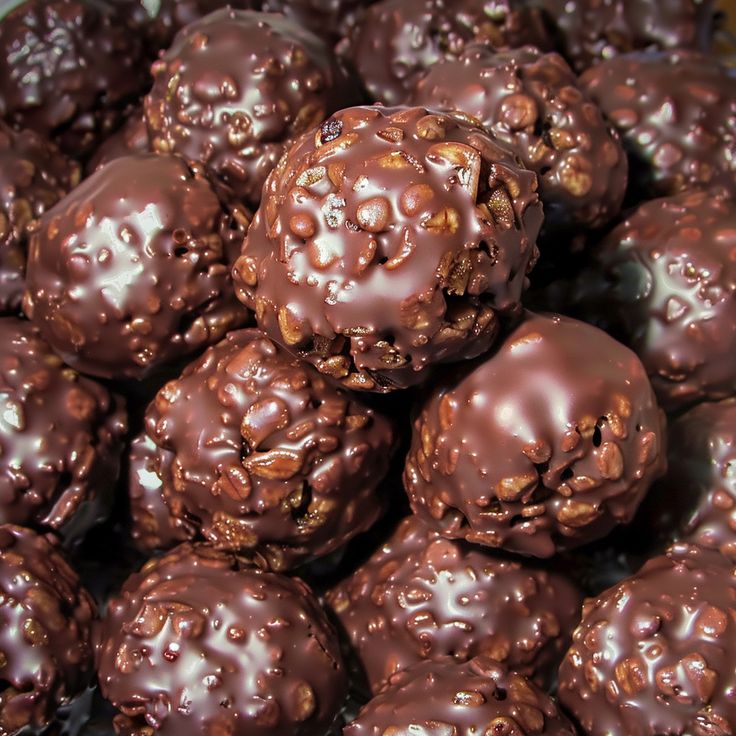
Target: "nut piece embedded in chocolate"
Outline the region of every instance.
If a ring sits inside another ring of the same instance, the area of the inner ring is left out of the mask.
[[[331,552],[374,523],[382,511],[383,498],[375,491],[386,473],[394,443],[393,431],[387,420],[327,381],[323,376],[279,348],[257,329],[234,331],[161,389],[146,414],[146,432],[159,450],[148,459],[142,458],[147,468],[161,479],[160,493],[174,518],[173,527],[184,535],[188,526],[218,547],[237,550],[257,550],[265,556],[273,569],[285,569],[313,557]],[[131,494],[134,498],[153,493],[139,486],[141,476],[131,473]],[[165,510],[148,502],[153,517]]]
[[[542,217],[535,176],[482,130],[448,115],[417,108],[358,107],[341,111],[296,142],[267,181],[262,202],[236,266],[236,285],[240,298],[255,310],[260,327],[270,336],[348,388],[386,392],[421,382],[432,365],[475,357],[488,349],[499,333],[501,319],[518,312],[521,293],[538,253],[535,243]]]
[[[558,697],[565,708],[577,720],[586,736],[607,736],[611,734],[693,736],[730,734],[736,719],[736,704],[733,697],[736,681],[733,663],[736,656],[736,623],[731,613],[736,595],[736,570],[717,552],[694,546],[676,545],[665,555],[651,559],[640,571],[587,603],[582,622],[574,634],[574,642],[560,669]]]
[[[423,662],[394,676],[388,686],[361,709],[356,719],[343,730],[344,736],[380,736],[385,733],[394,736],[409,736],[413,734],[444,734],[456,736],[476,736],[480,734],[507,736],[574,736],[575,730],[550,697],[520,674],[508,671],[504,666],[486,656],[478,656],[465,663],[458,663],[449,658],[435,662]]]
[[[585,73],[580,81],[584,89],[598,104],[619,132],[629,156],[631,194],[641,199],[673,194],[694,186],[720,184],[733,190],[736,172],[736,70],[721,65],[717,58],[686,51],[665,51],[653,53],[630,53],[605,61]]]
[[[392,675],[425,659],[436,660],[451,654],[458,663],[483,653],[545,686],[549,684],[570,641],[570,634],[580,618],[582,595],[565,576],[492,555],[480,548],[445,539],[413,515],[403,521],[388,540],[355,573],[329,591],[326,598],[347,633],[374,693],[380,690]]]
[[[265,179],[293,139],[321,121],[334,110],[350,102],[347,78],[326,46],[319,38],[282,16],[224,9],[186,27],[177,37],[173,45],[153,67],[154,85],[145,102],[145,113],[153,148],[158,151],[180,153],[191,161],[199,161],[249,203],[258,205]]]
[[[111,161],[128,155],[146,153],[151,151],[151,147],[148,132],[142,110],[137,110],[129,116],[124,125],[104,141],[97,149],[86,165],[86,170],[90,174],[101,168]]]
[[[167,365],[221,339],[228,330],[247,322],[248,314],[232,293],[231,264],[239,249],[248,218],[243,210],[230,210],[198,168],[190,168],[177,156],[148,154],[117,158],[88,178],[43,216],[31,240],[24,308],[44,336],[69,365],[92,375],[108,378],[143,379]]]
[[[630,521],[652,482],[665,471],[665,421],[640,360],[628,349],[595,327],[562,316],[527,314],[496,351],[463,375],[435,388],[415,421],[411,447],[405,466],[404,481],[413,510],[448,538],[458,538],[523,554],[545,557],[602,538],[618,524]]]
[[[121,594],[110,601],[97,654],[99,681],[103,695],[123,712],[115,720],[117,733],[206,734],[230,734],[234,736],[324,736],[338,714],[347,693],[347,676],[341,658],[338,637],[310,589],[300,580],[256,569],[232,554],[186,543],[162,558],[152,560],[124,584]]]
[[[0,528],[0,690],[0,732],[9,736],[31,729],[35,733],[51,721],[58,707],[69,703],[91,684],[94,674],[91,626],[96,616],[94,601],[81,586],[78,577],[55,546],[46,538],[28,529],[4,524]]]

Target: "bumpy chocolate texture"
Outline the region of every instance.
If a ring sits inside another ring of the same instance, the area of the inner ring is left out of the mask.
[[[711,42],[715,4],[714,0],[637,0],[633,2],[625,0],[538,0],[538,4],[548,12],[548,19],[557,35],[564,55],[579,72],[599,61],[608,59],[620,53],[642,49],[679,48],[707,49]]]
[[[218,547],[239,550],[255,549],[264,554],[274,569],[287,568],[310,557],[329,553],[372,525],[382,510],[382,500],[376,489],[388,469],[394,435],[387,420],[333,386],[309,366],[300,363],[257,330],[234,331],[187,368],[180,378],[165,384],[147,411],[146,431],[159,450],[152,454],[139,446],[140,459],[131,470],[132,495],[149,505],[155,537],[157,528],[167,535],[164,510],[155,504],[154,491],[136,487],[140,476],[136,468],[147,468],[161,479],[160,491],[175,520],[173,527],[183,534],[191,527]],[[156,485],[150,475],[143,475],[144,483]]]
[[[348,34],[362,18],[362,9],[371,4],[373,0],[263,0],[260,5],[260,9],[265,12],[283,13],[301,25],[306,27],[332,44],[336,43],[340,38]]]
[[[405,465],[404,482],[414,511],[444,535],[528,555],[543,557],[604,537],[616,524],[630,521],[651,483],[665,471],[665,421],[640,360],[629,350],[595,327],[561,316],[527,314],[522,323],[511,332],[496,352],[461,376],[435,388],[415,420],[411,448]]]
[[[346,77],[325,45],[315,36],[288,19],[275,15],[225,9],[211,14],[183,29],[171,47],[153,67],[154,85],[145,102],[145,113],[153,147],[158,151],[179,153],[193,161],[201,161],[247,202],[257,205],[266,178],[292,140],[349,101]]]
[[[51,207],[80,181],[80,169],[38,134],[28,130],[16,132],[0,121],[0,314],[19,312],[24,285],[28,239],[34,220]]]
[[[589,602],[571,648],[561,666],[558,696],[567,710],[576,718],[586,736],[605,736],[624,733],[633,736],[657,736],[661,734],[703,736],[731,733],[736,718],[734,658],[736,654],[736,624],[731,613],[736,592],[736,572],[719,553],[694,546],[680,545],[671,548],[666,555],[653,558],[637,573]]]
[[[440,537],[413,514],[402,522],[390,538],[354,574],[328,592],[327,601],[342,622],[374,693],[381,689],[392,675],[425,659],[435,660],[451,654],[459,663],[482,653],[547,686],[568,646],[572,630],[579,620],[582,601],[581,593],[563,576],[492,556],[481,549]]]
[[[97,149],[86,165],[87,172],[91,174],[111,161],[128,155],[146,153],[151,151],[151,146],[145,121],[142,110],[137,110],[130,114],[124,125],[103,142]]]
[[[537,258],[536,240],[542,217],[534,174],[520,167],[517,160],[480,129],[446,115],[419,108],[358,107],[341,111],[296,142],[267,181],[262,202],[235,268],[238,296],[255,310],[260,327],[276,340],[349,388],[385,392],[421,382],[430,366],[477,356],[491,345],[499,332],[501,319],[517,311],[526,276]]]
[[[343,730],[344,736],[381,736],[388,733],[397,736],[407,736],[418,733],[449,734],[456,736],[474,736],[481,734],[504,736],[574,736],[575,730],[550,697],[520,674],[507,671],[504,666],[485,656],[479,656],[466,663],[456,663],[450,658],[437,662],[423,662],[394,676],[390,685],[363,707],[355,720]]]
[[[57,708],[68,703],[91,683],[94,673],[91,628],[96,612],[93,600],[81,586],[78,577],[54,545],[44,537],[18,526],[2,525],[0,529],[0,689],[0,732],[9,736],[29,727],[36,729],[42,728],[52,719]]]
[[[148,154],[119,158],[97,171],[43,216],[30,244],[24,309],[43,335],[70,366],[99,377],[141,379],[217,340],[247,319],[247,313],[234,296],[230,270],[248,219],[246,212],[226,207],[198,168],[191,169],[177,156]]]
[[[645,203],[635,210],[591,251],[590,261],[566,292],[570,311],[601,327],[630,346],[642,360],[662,406],[673,411],[701,399],[721,399],[736,392],[736,217],[736,205],[723,191],[689,191]]]
[[[634,53],[619,56],[601,63],[586,72],[580,79],[582,87],[598,104],[619,132],[629,156],[633,194],[643,199],[676,193],[692,186],[722,184],[733,189],[736,175],[736,70],[722,66],[716,58],[686,51],[664,51],[653,53]]]
[[[53,139],[72,157],[89,152],[98,142],[111,133],[122,119],[124,107],[146,88],[146,70],[141,42],[128,26],[124,15],[105,3],[94,0],[26,0],[0,20],[0,116],[14,125],[30,128]]]
[[[121,594],[110,601],[97,652],[99,680],[103,695],[123,712],[115,719],[118,733],[202,734],[323,736],[337,715],[347,692],[347,678],[340,654],[339,639],[309,588],[302,581],[246,566],[236,556],[209,548],[184,544],[163,558],[152,560],[124,584]]]
[[[94,525],[106,517],[112,502],[112,493],[119,466],[126,421],[121,404],[104,387],[65,366],[29,323],[13,317],[2,317],[0,321],[0,343],[3,347],[0,357],[0,522],[55,530],[70,542],[75,541]]]

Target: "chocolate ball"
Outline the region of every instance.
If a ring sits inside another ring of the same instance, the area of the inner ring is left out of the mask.
[[[320,374],[279,348],[257,329],[234,331],[186,369],[181,377],[166,384],[146,411],[146,432],[157,448],[148,459],[140,446],[148,484],[155,483],[147,473],[160,477],[160,492],[174,519],[173,526],[185,535],[187,526],[220,548],[260,551],[275,569],[283,569],[334,550],[374,523],[383,509],[382,497],[375,492],[387,471],[395,438],[389,421],[327,382]],[[131,495],[140,497],[154,493],[140,488],[139,473],[131,473]]]
[[[652,482],[665,471],[665,421],[640,360],[628,349],[595,327],[562,316],[527,314],[496,351],[458,377],[452,375],[433,389],[414,423],[411,448],[406,461],[404,482],[413,510],[448,538],[459,538],[516,553],[545,557],[603,537],[618,524],[630,521]]]
[[[94,154],[87,163],[86,170],[90,175],[111,161],[129,155],[147,153],[151,151],[151,146],[145,121],[142,110],[135,110],[127,119],[124,125],[104,141],[96,150]]]
[[[419,733],[450,734],[454,736],[475,736],[482,733],[507,736],[574,736],[575,730],[550,697],[520,674],[507,671],[504,666],[486,656],[478,656],[465,663],[458,663],[449,658],[436,662],[423,662],[394,676],[388,686],[361,709],[356,719],[343,730],[344,736],[379,736],[386,733],[402,736]]]
[[[486,45],[469,46],[459,57],[440,61],[419,81],[410,98],[411,103],[433,108],[455,110],[471,115],[520,158],[539,178],[539,195],[544,207],[546,235],[558,238],[561,234],[604,226],[618,214],[626,191],[628,163],[617,134],[608,126],[599,109],[578,87],[577,78],[564,60],[557,54],[545,54],[532,46],[506,52],[495,52]],[[555,239],[554,247],[560,247]]]
[[[11,525],[1,525],[0,533],[0,730],[9,736],[23,732],[37,732],[52,720],[58,707],[67,705],[91,684],[94,674],[91,628],[96,615],[95,603],[81,586],[79,579],[57,548],[47,538],[27,529]]]
[[[624,733],[635,736],[728,734],[736,720],[736,704],[733,697],[736,681],[733,663],[736,652],[736,623],[730,613],[736,596],[736,571],[719,553],[694,546],[677,545],[665,555],[653,558],[637,573],[588,602],[580,625],[575,632],[573,643],[560,669],[559,700],[579,723],[585,736],[605,736]]]
[[[102,0],[25,0],[0,19],[0,116],[13,125],[31,129],[56,141],[67,154],[77,156],[90,152],[97,143],[112,132],[122,119],[125,106],[143,92],[147,84],[146,66],[139,37],[128,25],[124,14]]]
[[[386,392],[421,382],[432,365],[474,357],[488,349],[499,333],[501,320],[517,312],[526,277],[538,255],[535,243],[542,217],[534,174],[522,168],[518,161],[481,129],[447,115],[416,108],[357,107],[341,111],[296,142],[267,181],[262,202],[235,268],[239,297],[254,309],[262,330],[348,388]]]
[[[56,147],[34,132],[27,130],[16,132],[0,120],[0,314],[19,312],[24,286],[28,240],[34,221],[79,183],[80,175],[79,167],[60,153]]]
[[[14,317],[2,317],[0,321],[0,344],[4,345],[0,359],[0,523],[11,523],[57,531],[70,543],[76,542],[91,528],[107,517],[112,503],[112,494],[119,467],[123,436],[126,430],[126,419],[121,403],[102,386],[65,366],[31,324]]]
[[[291,20],[275,15],[226,9],[211,14],[185,28],[171,47],[153,67],[154,85],[145,102],[145,113],[153,148],[160,152],[178,152],[191,161],[199,161],[249,203],[257,205],[266,177],[294,138],[320,122],[331,112],[349,100],[347,78],[323,42]]]
[[[24,307],[45,338],[69,365],[89,374],[107,378],[143,379],[167,365],[221,339],[225,332],[244,323],[248,315],[233,294],[230,270],[248,221],[246,212],[228,207],[202,173],[175,156],[149,154],[118,158],[96,172],[45,214],[31,240]]]
[[[533,678],[541,685],[548,685],[570,641],[570,634],[580,618],[582,596],[573,584],[561,575],[493,556],[482,549],[442,538],[414,515],[404,519],[392,535],[357,571],[329,591],[325,597],[347,633],[374,693],[380,691],[392,675],[426,659],[434,661],[450,655],[460,663],[480,654],[487,655],[522,674]]]
[[[580,80],[584,89],[598,104],[619,132],[628,155],[631,169],[630,184],[632,197],[642,199],[673,194],[693,186],[719,184],[733,188],[736,171],[736,70],[725,67],[714,57],[680,50],[625,54],[603,62],[587,71]]]
[[[111,600],[102,627],[97,655],[100,690],[122,713],[115,720],[117,733],[203,734],[323,736],[343,705],[348,681],[341,658],[338,638],[310,589],[301,580],[263,571],[248,565],[233,554],[184,544],[163,558],[154,559],[126,581],[120,594]]]
[[[569,310],[606,330],[631,347],[642,360],[661,404],[667,410],[680,409],[699,400],[724,398],[736,392],[736,266],[733,255],[736,245],[736,204],[722,191],[691,191],[645,203],[636,209],[591,251],[588,264],[565,291]]]

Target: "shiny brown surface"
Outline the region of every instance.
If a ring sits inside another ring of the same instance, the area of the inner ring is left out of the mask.
[[[152,150],[142,110],[136,109],[130,113],[123,126],[105,140],[97,149],[86,165],[86,169],[89,175],[111,161],[128,155],[148,153]]]

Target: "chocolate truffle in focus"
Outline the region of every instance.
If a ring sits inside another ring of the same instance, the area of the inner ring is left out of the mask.
[[[256,311],[257,322],[268,335],[348,388],[384,392],[420,383],[432,365],[475,357],[489,348],[499,333],[502,320],[518,313],[521,294],[538,254],[535,242],[542,219],[535,175],[479,128],[450,116],[417,108],[383,108],[378,106],[345,109],[296,142],[268,179],[261,204],[236,265],[236,284],[240,298]]]
[[[240,246],[248,219],[246,212],[228,206],[198,168],[191,168],[177,156],[148,154],[117,158],[92,175],[44,215],[31,240],[24,309],[57,353],[72,367],[98,377],[142,379],[222,338],[227,331],[246,322],[249,315],[234,296],[230,267]]]
[[[347,692],[347,676],[341,658],[338,637],[310,589],[301,580],[263,571],[246,564],[236,556],[203,546],[182,545],[163,558],[154,559],[126,581],[119,595],[111,600],[102,626],[97,658],[100,687],[104,696],[123,712],[114,720],[118,734],[155,733],[167,736],[182,734],[230,734],[234,736],[324,736],[340,711]]]
[[[90,174],[101,168],[111,161],[128,155],[151,152],[151,147],[147,127],[141,110],[137,110],[129,115],[124,125],[104,141],[97,149],[86,165],[86,170]]]
[[[426,659],[437,660],[450,655],[460,663],[482,653],[548,687],[570,642],[570,634],[580,618],[582,595],[564,576],[494,556],[480,548],[445,539],[414,515],[405,519],[386,542],[358,570],[327,593],[326,600],[340,620],[374,693],[380,691],[392,675]]]
[[[495,351],[458,378],[451,376],[433,390],[414,423],[411,448],[405,465],[404,482],[413,510],[447,538],[457,538],[522,554],[544,557],[602,538],[617,525],[631,520],[652,482],[664,473],[666,462],[665,423],[641,361],[628,349],[595,327],[562,316],[528,314]]]
[[[574,642],[560,668],[558,698],[569,713],[576,719],[586,736],[625,734],[636,736],[729,734],[736,719],[736,704],[733,697],[736,681],[733,663],[736,653],[736,623],[731,613],[736,595],[736,571],[720,553],[695,546],[677,545],[663,555],[649,560],[640,571],[587,603],[582,622],[574,634]]]
[[[53,719],[57,708],[68,704],[91,684],[94,677],[94,667],[91,629],[96,615],[95,603],[81,585],[78,577],[56,547],[46,538],[28,529],[3,524],[0,528],[0,707],[0,732],[9,736],[23,732],[37,733]]]
[[[179,153],[191,161],[199,161],[231,188],[237,196],[254,205],[258,204],[265,179],[293,139],[321,121],[334,110],[351,102],[347,77],[323,42],[294,22],[279,15],[225,9],[211,14],[182,30],[171,47],[153,67],[154,86],[145,100],[145,115],[154,151]]]

